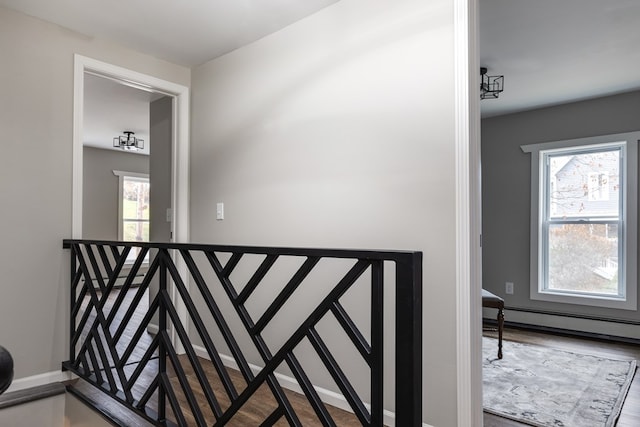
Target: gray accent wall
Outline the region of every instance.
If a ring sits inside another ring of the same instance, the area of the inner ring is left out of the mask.
[[[119,177],[113,174],[113,170],[149,174],[149,156],[132,152],[119,151],[85,146],[83,150],[83,228],[82,233],[84,239],[109,240],[118,240]]]
[[[187,86],[190,86],[190,70],[109,42],[79,34],[52,24],[0,7],[0,80],[1,84],[0,121],[2,153],[0,157],[0,195],[2,200],[0,232],[0,344],[12,352],[15,362],[15,379],[61,370],[61,363],[68,355],[69,252],[62,248],[62,239],[71,237],[74,54],[79,54]]]
[[[387,0],[383,1],[343,0],[270,36],[193,69],[191,176],[191,241],[249,245],[423,250],[424,254],[424,421],[435,426],[457,425],[456,390],[456,269],[453,17],[449,0]],[[385,330],[388,384],[393,384],[393,311],[390,305]],[[358,356],[346,357],[349,346],[339,347],[339,325],[324,337],[340,358],[356,363]],[[312,381],[318,381],[323,370],[304,348],[300,357],[304,366],[315,366]],[[366,299],[355,300],[360,302],[347,308],[356,319],[366,319]],[[296,307],[287,306],[283,319],[296,319],[302,314]],[[364,384],[360,369],[347,370],[358,387]],[[225,203],[225,220],[215,220],[217,202]],[[281,329],[271,329],[268,342],[282,342]],[[393,411],[392,393],[386,393],[385,407]],[[252,347],[246,338],[240,342],[244,349]],[[248,309],[255,314],[263,300]],[[282,323],[283,330],[291,327],[291,321]],[[233,327],[241,327],[233,315]],[[304,301],[314,295],[299,296]],[[250,362],[264,364],[254,357]]]
[[[173,99],[169,97],[164,97],[150,103],[150,157],[150,242],[170,242],[172,238],[172,223],[167,220],[167,209],[172,208],[172,190],[171,186],[172,172],[172,147]],[[149,303],[155,298],[160,287],[157,274],[150,282]],[[152,329],[156,328],[158,323],[158,314],[156,313],[152,320]],[[150,250],[151,260],[156,255],[157,250]]]
[[[640,313],[636,311],[609,309],[576,305],[537,301],[529,299],[530,279],[530,253],[531,157],[520,149],[520,145],[636,131],[640,130],[640,91],[628,93],[514,114],[482,119],[483,284],[484,288],[505,298],[505,304],[510,307],[605,318],[640,321]],[[587,323],[572,325],[570,328],[595,332]],[[514,295],[505,295],[505,285],[507,281],[514,283]],[[601,332],[618,334],[615,324],[607,324]],[[527,316],[527,323],[539,324],[540,316],[533,314]],[[555,326],[562,327],[568,324],[566,320],[557,319]]]
[[[150,148],[151,152],[149,158],[150,166],[150,240],[154,242],[169,242],[171,238],[171,222],[167,221],[166,211],[172,206],[171,194],[172,160],[172,107],[173,99],[169,97],[165,97],[150,103]]]

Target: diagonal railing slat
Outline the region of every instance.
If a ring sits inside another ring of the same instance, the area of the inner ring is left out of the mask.
[[[242,304],[246,301],[269,271],[278,259],[278,255],[268,255],[263,261],[259,267],[240,293],[235,299],[237,303]],[[228,275],[223,275],[223,277],[228,277]]]
[[[117,274],[114,275],[113,271],[111,267],[111,262],[109,259],[105,249],[104,246],[97,246],[98,253],[102,262],[102,265],[105,269],[106,274],[108,278],[117,278]]]
[[[96,258],[91,246],[85,245],[87,255],[89,259],[89,262],[92,268],[95,279],[97,281],[101,291],[105,290],[106,286],[104,282],[103,276],[98,265]]]
[[[167,348],[167,353],[177,377],[190,408],[191,412],[199,426],[202,425],[202,426],[206,425],[203,415],[190,383],[174,348],[171,343],[169,338],[166,332],[162,332]]]
[[[319,261],[320,257],[311,257],[306,259],[304,263],[285,286],[265,311],[260,319],[255,324],[252,329],[252,333],[260,333],[267,325],[284,305]]]
[[[284,409],[280,406],[278,406],[260,425],[260,427],[269,427],[273,426],[277,422],[284,416]]]
[[[62,365],[157,426],[224,425],[249,412],[258,391],[270,393],[274,403],[255,425],[270,426],[284,422],[292,426],[306,425],[281,382],[281,369],[288,368],[309,406],[321,426],[334,427],[337,423],[313,380],[324,373],[305,371],[307,352],[312,351],[325,368],[325,377],[334,384],[355,418],[353,422],[368,426],[384,425],[384,328],[384,300],[386,292],[395,293],[395,367],[395,425],[413,427],[422,425],[422,317],[422,253],[416,252],[254,247],[218,245],[65,240],[62,245],[70,250],[70,334],[69,359]],[[327,321],[344,331],[342,342],[352,346],[369,372],[369,389],[359,390],[342,365],[332,351],[342,351],[341,346],[321,334]],[[306,314],[298,312],[289,332],[278,331],[282,339],[275,345],[272,335],[308,289],[314,297]],[[354,317],[342,297],[357,284],[357,295],[368,292],[369,306],[358,306],[358,317]],[[363,310],[368,311],[369,332],[365,335],[359,329]],[[291,259],[299,263],[296,270],[285,277],[279,263],[288,266]],[[351,261],[346,271],[330,267],[330,260]],[[232,378],[230,368],[237,368],[245,384],[240,386]],[[395,277],[385,278],[385,263],[394,264]],[[264,302],[266,288],[279,289]],[[298,359],[296,352],[306,345],[305,358]],[[137,256],[132,262],[127,259],[135,247]],[[257,295],[263,309],[256,310]],[[323,294],[318,296],[318,285],[322,285]],[[392,285],[384,282],[394,278]]]
[[[181,251],[182,256],[197,286],[204,298],[215,321],[221,330],[230,349],[236,360],[240,359],[245,372],[249,375],[248,379],[250,379],[250,369],[223,316],[213,298],[206,288],[206,284],[193,259],[187,251]],[[231,400],[237,398],[238,393],[229,375],[228,371],[224,368],[223,363],[210,336],[204,332],[206,329],[191,300],[187,298],[192,319],[198,324],[197,329],[200,336],[228,395]],[[186,295],[182,287],[178,287],[179,291],[184,299]]]
[[[223,315],[200,273],[192,262],[191,256],[186,256],[185,259],[187,265],[194,274],[196,284],[220,331],[241,373],[246,381],[253,380],[253,374],[249,365],[240,348]],[[205,255],[211,264],[219,262],[212,253],[206,252]],[[237,398],[237,392],[233,392],[234,399]]]
[[[308,333],[307,337],[317,352],[320,358],[348,402],[363,425],[370,425],[371,417],[364,404],[353,387],[326,345],[317,332],[315,328],[311,328]]]
[[[224,275],[228,277],[233,271],[240,261],[242,259],[243,255],[242,253],[234,253],[227,262],[224,267],[222,272],[223,274]]]
[[[153,300],[135,332],[132,336],[130,341],[121,355],[119,364],[115,367],[121,367],[128,362],[133,353],[136,349],[144,333],[146,333],[152,318],[158,311],[160,306],[160,297],[158,294]]]
[[[365,338],[359,330],[353,321],[339,302],[335,301],[330,308],[332,312],[342,327],[353,343],[354,345],[368,365],[371,366],[371,347]]]
[[[102,370],[95,353],[95,351],[91,342],[93,340],[93,336],[91,334],[89,337],[89,346],[87,347],[88,351],[89,359],[88,361],[85,357],[83,360],[85,367],[85,372],[89,375],[93,374],[96,378],[97,384],[101,384],[105,381],[102,376]],[[88,363],[90,359],[91,364]],[[90,367],[93,366],[93,369]]]
[[[179,316],[171,302],[168,295],[165,291],[161,297],[167,302],[165,304],[167,308],[169,316],[176,328],[176,332],[182,343],[185,349],[186,354],[194,370],[196,376],[204,392],[204,394],[216,417],[219,418],[223,412],[218,401],[215,396],[210,384],[206,378],[206,374],[191,343],[187,333],[179,320]],[[174,366],[177,363],[174,357]],[[176,367],[176,370],[181,369]]]
[[[171,385],[170,380],[166,373],[162,373],[160,376],[160,389],[164,392],[160,395],[166,396],[166,399],[168,399],[172,410],[177,419],[178,425],[183,426],[187,426],[187,424],[184,413],[173,388]],[[163,422],[165,418],[163,413],[162,417],[159,421]]]
[[[314,387],[312,383],[294,354],[290,352],[286,357],[287,364],[291,370],[313,409],[323,426],[328,427],[336,427],[335,423]]]
[[[145,415],[146,413],[148,401],[149,403],[154,393],[158,392],[161,388],[161,379],[158,374],[148,386],[145,392],[135,406],[138,410],[145,410]],[[164,417],[160,417],[160,413],[158,411],[158,417],[155,419],[160,422],[164,419]]]
[[[134,371],[130,376],[128,381],[125,386],[125,391],[131,391],[137,380],[143,372],[152,358],[155,352],[159,346],[159,337],[160,336],[156,335],[150,344],[145,353],[141,358]]]

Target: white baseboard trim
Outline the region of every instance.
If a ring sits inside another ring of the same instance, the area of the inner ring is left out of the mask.
[[[342,394],[321,387],[313,386],[323,402],[346,411],[353,413],[352,409]],[[280,373],[275,373],[276,378],[282,387],[300,394],[304,393],[294,378]],[[384,409],[383,418],[384,425],[391,427],[395,427],[395,413]],[[238,365],[233,357],[222,354],[218,354],[226,367],[238,370]],[[194,350],[199,357],[210,360],[208,353],[204,347],[194,345]],[[261,371],[262,367],[252,364],[248,364],[253,373],[256,374]],[[433,427],[424,423],[422,427]],[[365,403],[365,406],[369,409],[369,404]]]
[[[52,371],[27,377],[20,378],[14,380],[6,392],[7,393],[44,385],[57,382],[62,382],[71,380],[76,377],[69,371]]]
[[[74,379],[75,375],[68,371],[53,371],[14,380],[12,384],[6,392],[7,393],[52,383],[68,381]],[[349,412],[353,413],[352,409],[342,394],[321,387],[315,386],[317,392],[323,402]],[[301,394],[303,393],[295,378],[278,373],[275,375],[282,387]],[[391,427],[395,427],[395,413],[384,409],[384,425]],[[238,370],[238,365],[231,356],[220,354],[221,358],[225,366]],[[198,356],[208,360],[210,359],[205,348],[200,346],[194,346],[194,350]],[[255,375],[263,368],[253,364],[248,364]],[[421,427],[433,427],[424,422]],[[365,405],[368,410],[369,406],[366,402]]]
[[[640,339],[640,329],[637,325],[620,323],[590,319],[576,318],[552,314],[515,311],[506,309],[505,312],[505,321],[510,322],[534,325],[574,331],[618,337]],[[495,319],[495,310],[484,309],[484,318]]]

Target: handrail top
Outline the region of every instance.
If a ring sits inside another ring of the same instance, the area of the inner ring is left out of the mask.
[[[153,249],[182,250],[209,251],[232,253],[240,253],[264,255],[303,256],[312,256],[338,258],[352,258],[397,261],[402,261],[416,257],[422,258],[422,251],[400,250],[347,249],[306,248],[229,245],[194,243],[152,242],[124,241],[80,239],[63,239],[63,249],[70,249],[72,245],[77,244],[102,245],[127,247],[125,246],[142,247]]]

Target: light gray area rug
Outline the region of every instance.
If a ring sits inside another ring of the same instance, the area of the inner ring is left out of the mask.
[[[637,366],[635,361],[625,361],[575,353],[541,346],[504,341],[503,360],[497,359],[497,339],[483,337],[483,405],[486,412],[535,426],[574,427],[614,427]]]

